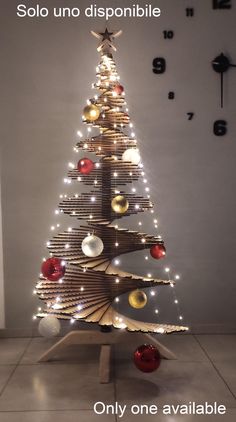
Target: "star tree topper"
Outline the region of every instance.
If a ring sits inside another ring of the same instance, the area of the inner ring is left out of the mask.
[[[106,27],[105,32],[97,32],[91,31],[91,34],[97,38],[101,40],[101,42],[98,47],[97,50],[98,52],[102,51],[106,53],[110,53],[112,49],[116,52],[116,48],[113,44],[114,39],[118,37],[122,34],[122,30],[111,32],[110,33]]]

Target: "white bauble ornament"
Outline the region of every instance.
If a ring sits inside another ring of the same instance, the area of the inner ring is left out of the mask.
[[[60,333],[61,325],[59,321],[55,316],[51,315],[48,315],[41,319],[41,320],[39,323],[38,329],[40,334],[44,337],[49,338],[57,336]]]
[[[90,257],[95,257],[99,256],[102,252],[104,248],[104,246],[102,240],[98,237],[94,235],[89,235],[82,241],[82,245],[81,245],[83,253],[87,256]]]
[[[140,163],[141,159],[140,154],[138,149],[134,148],[129,148],[123,153],[122,157],[123,161],[131,162],[133,164],[138,165]]]

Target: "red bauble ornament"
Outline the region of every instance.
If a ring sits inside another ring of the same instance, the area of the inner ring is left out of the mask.
[[[141,346],[134,352],[134,362],[137,368],[141,371],[146,373],[150,373],[158,369],[160,365],[161,361],[161,357],[159,352],[157,348],[152,345],[145,344]]]
[[[121,95],[124,91],[124,87],[122,85],[118,84],[113,88],[114,92],[118,95]]]
[[[155,259],[160,259],[164,257],[165,257],[166,253],[166,249],[164,245],[158,244],[151,246],[150,252],[151,256]]]
[[[85,157],[78,161],[77,168],[79,172],[86,175],[90,173],[94,168],[94,164],[93,161],[88,158]]]
[[[53,281],[57,281],[63,277],[65,273],[65,265],[63,265],[63,261],[61,259],[57,258],[53,257],[55,258],[50,258],[43,262],[41,269],[43,276],[47,278],[48,280]]]

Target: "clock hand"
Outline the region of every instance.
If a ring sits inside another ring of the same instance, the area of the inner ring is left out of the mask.
[[[224,98],[224,74],[222,71],[220,75],[221,79],[221,108],[223,108]]]
[[[215,72],[219,73],[220,75],[220,100],[221,108],[223,108],[224,102],[224,73],[228,71],[231,65],[230,61],[227,56],[225,56],[222,52],[220,55],[215,58],[212,62],[212,66]],[[233,65],[232,65],[233,67],[235,66]]]

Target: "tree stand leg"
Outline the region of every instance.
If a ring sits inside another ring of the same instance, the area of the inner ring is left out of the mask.
[[[108,383],[110,379],[111,365],[111,346],[115,344],[124,343],[128,344],[132,338],[138,344],[147,343],[152,344],[158,348],[162,358],[168,359],[170,360],[177,359],[173,352],[167,348],[154,337],[148,334],[142,333],[132,333],[120,330],[114,330],[110,333],[106,333],[97,331],[81,331],[72,331],[66,335],[56,343],[48,350],[43,354],[39,360],[39,362],[47,362],[53,359],[53,357],[70,345],[76,345],[80,344],[87,345],[101,345],[99,371],[100,383]]]
[[[102,345],[101,348],[100,354],[99,371],[99,375],[100,383],[102,384],[109,383],[111,374],[111,345],[107,344],[108,345]]]

